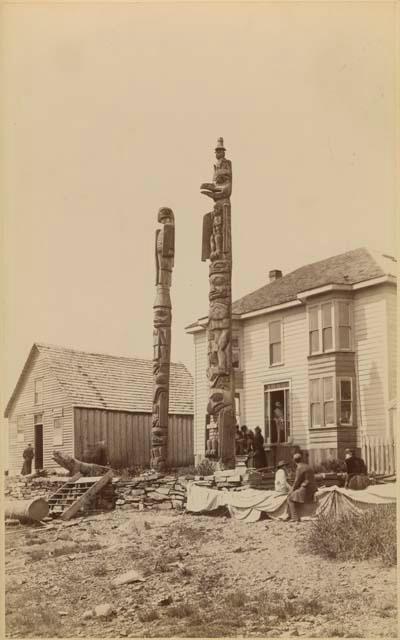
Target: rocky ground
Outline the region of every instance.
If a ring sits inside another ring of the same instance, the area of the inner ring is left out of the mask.
[[[308,554],[305,543],[311,521],[293,524],[267,520],[247,524],[221,516],[197,516],[171,511],[136,511],[128,508],[62,523],[57,520],[47,528],[21,525],[6,531],[6,615],[7,637],[161,637],[166,636],[219,637],[224,636],[397,637],[396,606],[396,573],[394,568],[383,568],[379,562],[346,563],[326,560]],[[120,584],[126,571],[131,582]]]

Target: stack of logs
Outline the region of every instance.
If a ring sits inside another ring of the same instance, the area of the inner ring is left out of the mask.
[[[121,479],[116,484],[116,490],[118,495],[117,506],[123,508],[131,507],[140,510],[155,508],[161,510],[176,509],[183,510],[186,503],[186,480],[180,477],[165,475],[155,472],[149,472],[137,477],[125,480]]]

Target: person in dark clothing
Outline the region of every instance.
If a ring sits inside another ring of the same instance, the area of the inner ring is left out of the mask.
[[[294,453],[293,460],[296,466],[296,472],[293,485],[288,497],[288,505],[290,517],[290,520],[299,522],[301,520],[299,512],[300,505],[306,503],[312,503],[314,500],[314,495],[317,489],[314,473],[311,467],[303,461],[303,457],[301,453]]]
[[[32,473],[32,461],[34,457],[34,451],[32,445],[31,446],[30,442],[23,452],[23,457],[24,461],[23,463],[22,472],[21,470],[22,475],[28,475]]]
[[[366,465],[363,459],[355,455],[354,451],[350,449],[345,449],[345,455],[346,473],[345,488],[354,490],[366,488],[369,484]]]
[[[265,466],[265,458],[264,443],[264,439],[262,435],[261,430],[259,426],[255,427],[254,444],[254,466],[257,468],[261,468]]]
[[[254,456],[255,452],[254,445],[254,434],[252,430],[251,429],[247,431],[247,438],[246,445],[248,457],[247,464],[248,467],[254,467]]]
[[[247,452],[247,440],[248,430],[246,425],[242,425],[240,429],[241,433],[241,448],[242,454],[246,454]]]
[[[95,457],[94,462],[99,465],[104,466],[109,466],[109,461],[108,450],[106,444],[107,443],[103,440],[96,443],[95,450]]]

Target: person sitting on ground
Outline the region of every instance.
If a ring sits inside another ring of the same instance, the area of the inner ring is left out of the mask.
[[[356,490],[365,489],[369,484],[366,465],[363,459],[355,455],[354,451],[351,449],[346,449],[345,453],[346,475],[345,488]]]
[[[264,437],[262,435],[260,426],[255,426],[254,443],[254,466],[257,468],[263,468],[265,465]]]
[[[311,467],[303,461],[303,457],[301,453],[294,453],[293,460],[296,466],[296,472],[294,482],[288,497],[288,505],[290,517],[290,520],[300,522],[300,504],[311,503],[314,501],[314,495],[317,489],[314,473]]]
[[[275,485],[274,487],[276,492],[280,494],[288,494],[291,489],[291,487],[287,480],[287,463],[284,461],[279,461],[276,468],[275,477]]]

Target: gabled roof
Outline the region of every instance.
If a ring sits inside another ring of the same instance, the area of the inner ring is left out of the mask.
[[[152,400],[153,380],[151,360],[84,352],[35,342],[33,346],[15,389],[5,410],[6,418],[18,393],[20,386],[29,369],[30,364],[35,354],[39,353],[45,356],[54,374],[72,405],[76,406],[133,412],[152,413]],[[193,414],[193,380],[191,374],[182,363],[171,363],[169,410],[169,414]]]
[[[301,267],[274,281],[265,285],[235,301],[232,306],[232,313],[238,316],[290,302],[295,301],[301,293],[307,291],[329,285],[353,285],[380,277],[397,275],[397,263],[395,258],[364,248],[360,248]],[[186,331],[199,326],[198,321],[186,327]]]

